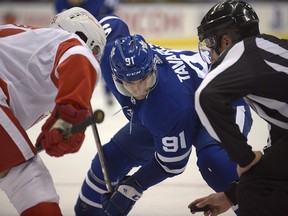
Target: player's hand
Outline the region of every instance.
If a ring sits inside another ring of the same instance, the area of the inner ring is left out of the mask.
[[[196,205],[196,207],[201,208],[208,206],[209,210],[205,210],[203,214],[206,216],[216,216],[225,212],[231,208],[231,204],[224,193],[225,192],[221,192],[219,193],[215,193],[211,194],[208,196],[197,199],[192,202],[188,205],[188,208],[191,210]],[[192,214],[196,213],[196,211],[190,211],[193,213]]]
[[[237,168],[237,172],[239,177],[243,174],[249,170],[256,164],[261,160],[262,156],[263,155],[261,151],[254,151],[255,157],[253,161],[248,165],[245,167],[238,166],[240,165],[238,163]]]
[[[129,213],[136,202],[142,196],[143,190],[139,183],[137,181],[133,176],[127,176],[123,178],[123,179],[116,187],[114,192],[111,194],[112,193],[107,193],[102,195],[102,211],[101,216],[123,216],[128,214]]]
[[[73,125],[78,123],[82,121],[88,117],[89,113],[87,110],[80,110],[78,111],[72,108],[67,105],[56,105],[50,116],[47,120],[42,127],[42,131],[38,137],[36,142],[36,146],[38,145],[42,145],[48,155],[58,157],[65,155],[64,154],[77,152],[80,148],[84,140],[85,136],[85,129],[79,132],[74,134],[70,134],[69,132],[72,126]]]

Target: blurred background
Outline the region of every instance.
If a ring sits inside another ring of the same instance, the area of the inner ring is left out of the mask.
[[[196,47],[198,42],[196,29],[204,15],[218,1],[214,0],[105,0],[112,5],[117,2],[114,7],[115,14],[120,16],[123,20],[127,22],[130,28],[132,33],[142,34],[148,41],[168,48],[189,49]],[[56,9],[56,4],[62,1],[66,1],[72,5],[80,5],[86,2],[94,2],[98,4],[104,0],[0,0],[0,23],[11,22],[22,24],[38,26],[47,26],[53,17],[58,11]],[[261,20],[260,25],[261,31],[265,33],[270,33],[286,38],[288,37],[288,0],[278,0],[272,1],[266,0],[247,0],[256,11]],[[89,6],[88,10],[92,11],[94,9]]]
[[[132,33],[142,34],[150,43],[154,43],[167,48],[192,50],[197,51],[197,27],[206,12],[219,1],[208,0],[119,0],[106,0],[112,4],[118,2],[113,9],[115,14],[121,17],[129,26]],[[189,163],[184,173],[174,178],[165,181],[147,190],[133,209],[130,215],[135,216],[180,216],[191,215],[187,207],[190,202],[199,197],[207,195],[212,191],[201,178],[196,165],[195,151],[193,149]],[[57,190],[60,196],[60,204],[64,216],[74,216],[73,207],[77,198],[84,177],[96,152],[95,141],[90,127],[86,132],[86,138],[81,149],[78,153],[69,155],[59,158],[54,158],[47,156],[44,151],[40,154],[51,173]],[[0,23],[12,23],[42,27],[48,26],[53,17],[57,13],[56,4],[58,0],[0,0]],[[259,16],[261,32],[276,35],[288,39],[288,0],[273,1],[248,0]],[[112,96],[107,102],[107,92],[105,88],[105,84],[102,79],[93,96],[92,103],[93,109],[102,109],[106,115],[104,122],[98,126],[100,137],[103,144],[107,142],[127,121],[121,112],[114,114],[121,109]],[[253,114],[254,124],[248,138],[249,142],[255,150],[262,150],[266,143],[267,135],[267,124]],[[13,207],[9,202],[4,193],[0,193],[0,216],[16,216],[17,214]],[[34,143],[40,131],[43,121],[29,130],[28,134]],[[92,1],[96,4],[104,0],[66,0],[75,4],[81,2]],[[230,211],[222,215],[231,216],[235,215]],[[203,215],[199,213],[195,215]]]

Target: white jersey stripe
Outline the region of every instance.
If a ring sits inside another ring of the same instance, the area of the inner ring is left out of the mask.
[[[165,157],[161,155],[158,153],[156,153],[157,157],[163,162],[171,163],[176,162],[182,161],[183,160],[188,157],[189,157],[190,154],[192,150],[192,146],[186,153],[180,156],[176,157]]]
[[[243,132],[244,127],[245,123],[245,107],[243,106],[237,106],[236,111],[236,120],[235,120],[237,125],[238,125],[241,132]]]
[[[284,72],[284,73],[288,74],[288,68],[284,66],[274,63],[264,60],[266,64],[267,64],[271,67],[276,71],[280,72]]]
[[[58,64],[59,65],[72,55],[79,54],[86,57],[90,62],[91,63],[93,64],[94,68],[96,68],[97,78],[97,84],[101,77],[101,73],[98,72],[101,71],[100,66],[96,59],[92,55],[88,55],[87,53],[87,49],[85,47],[78,45],[79,46],[74,46],[65,52],[61,57]],[[57,78],[58,80],[59,76],[57,69],[56,67],[55,75]]]
[[[256,38],[256,45],[261,49],[273,54],[278,55],[286,59],[288,59],[288,55],[287,50],[283,48],[276,44],[264,39],[265,38]]]
[[[92,201],[85,197],[82,193],[82,192],[81,190],[79,195],[80,199],[89,205],[97,208],[102,208],[102,205]]]
[[[102,194],[106,192],[107,191],[103,190],[95,185],[91,182],[88,176],[86,176],[85,180],[88,186],[95,191]]]
[[[170,173],[175,175],[183,173],[186,168],[186,166],[185,166],[180,169],[170,169],[166,166],[165,166],[162,164],[161,163],[157,157],[155,153],[155,157],[156,159],[160,165],[165,171],[165,172]]]
[[[25,139],[22,135],[21,133],[10,119],[2,109],[0,109],[0,123],[2,126],[13,140],[21,152],[24,158],[27,160],[33,157],[34,155]]]
[[[285,122],[283,122],[271,117],[265,113],[263,109],[256,103],[253,103],[253,107],[258,115],[263,118],[276,125],[282,128],[287,129],[288,129],[288,124]],[[268,107],[271,109],[275,109],[276,106],[279,106],[285,104],[276,100],[273,104],[272,102],[273,100],[265,98],[263,98],[257,103],[261,104],[268,105],[267,103],[263,103],[265,99],[265,101],[270,101],[270,105],[266,107]],[[247,96],[248,99],[251,99],[257,102],[257,96],[251,95]],[[286,109],[280,109],[282,115],[287,114],[287,110]],[[276,108],[278,111],[280,110]],[[285,108],[284,105],[283,108]],[[283,113],[284,111],[286,113]],[[255,98],[256,100],[253,99]],[[283,112],[281,111],[283,110]],[[287,104],[286,105],[287,107]]]
[[[234,46],[231,49],[227,54],[220,65],[214,69],[213,68],[213,72],[207,74],[207,75],[197,90],[195,94],[195,109],[196,109],[199,116],[201,116],[200,120],[207,130],[211,136],[215,139],[220,142],[220,140],[210,123],[207,117],[203,111],[201,107],[199,98],[201,98],[201,93],[208,83],[221,73],[231,66],[232,65],[239,60],[242,55],[244,51],[244,45],[243,41],[238,43]]]

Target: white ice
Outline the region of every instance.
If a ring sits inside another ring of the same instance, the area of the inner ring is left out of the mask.
[[[182,175],[167,180],[147,190],[142,197],[136,204],[129,215],[134,216],[185,216],[192,215],[187,207],[189,203],[195,199],[209,194],[213,192],[206,184],[201,177],[196,164],[196,158],[194,148],[189,163],[185,171]],[[53,158],[49,156],[44,152],[40,153],[42,158],[52,175],[57,190],[60,197],[60,206],[64,216],[74,216],[73,208],[85,175],[96,152],[96,148],[93,137],[92,129],[88,128],[86,132],[86,138],[81,149],[78,153],[65,156],[60,158]],[[115,132],[123,126],[127,121],[121,112],[113,116],[121,108],[117,103],[112,107],[107,107],[102,83],[101,81],[94,94],[92,101],[92,105],[94,109],[103,109],[106,115],[103,123],[98,125],[98,128],[102,144],[105,144],[113,136]],[[249,143],[253,144],[253,148],[259,150],[266,144],[267,130],[264,122],[254,115],[254,124],[251,132],[249,136]],[[4,193],[0,191],[0,216],[14,216],[18,215]],[[29,136],[34,143],[40,131],[41,123],[28,130]],[[226,216],[233,216],[234,214],[231,210],[221,215]],[[196,216],[203,213],[197,213]]]

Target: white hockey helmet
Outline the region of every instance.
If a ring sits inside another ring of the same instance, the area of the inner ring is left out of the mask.
[[[96,57],[99,62],[101,58],[104,51],[104,48],[106,44],[106,38],[105,33],[101,25],[93,15],[86,10],[82,8],[78,7],[73,7],[58,14],[54,17],[49,27],[56,28],[66,30],[66,31],[77,34],[88,46],[93,52],[96,56]]]

